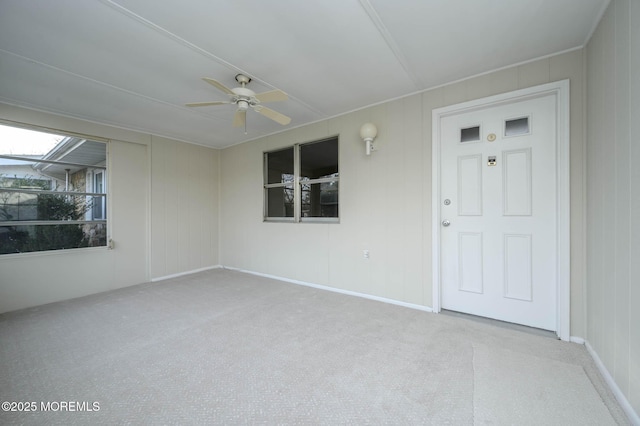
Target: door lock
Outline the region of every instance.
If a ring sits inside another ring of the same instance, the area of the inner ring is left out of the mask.
[[[446,227],[450,226],[450,221],[448,220],[443,220],[442,222],[442,226]]]

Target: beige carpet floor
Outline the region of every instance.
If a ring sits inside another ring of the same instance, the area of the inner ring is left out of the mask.
[[[216,270],[0,315],[0,401],[37,403],[34,412],[0,411],[0,425],[144,424],[278,424],[553,425],[614,425],[628,422],[583,346],[467,319],[421,311],[226,270]]]

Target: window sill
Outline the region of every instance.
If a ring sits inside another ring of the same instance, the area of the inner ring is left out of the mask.
[[[5,259],[13,259],[26,257],[49,256],[54,256],[76,254],[91,252],[107,251],[110,250],[108,246],[101,246],[97,247],[84,247],[65,249],[38,251],[28,252],[14,253],[0,254],[0,262]]]
[[[302,223],[339,224],[341,219],[337,218],[310,218],[302,218],[298,221],[296,221],[292,218],[264,218],[263,221],[265,223]]]

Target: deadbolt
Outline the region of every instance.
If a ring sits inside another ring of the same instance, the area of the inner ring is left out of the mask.
[[[448,205],[447,206],[451,204],[451,200],[449,199],[445,199],[444,201],[444,205]]]
[[[442,224],[444,227],[448,227],[450,225],[450,221],[448,220],[444,220],[443,219]]]

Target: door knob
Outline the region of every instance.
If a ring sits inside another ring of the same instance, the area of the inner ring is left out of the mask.
[[[450,221],[448,220],[444,220],[443,219],[442,224],[444,227],[448,227],[450,225]]]

